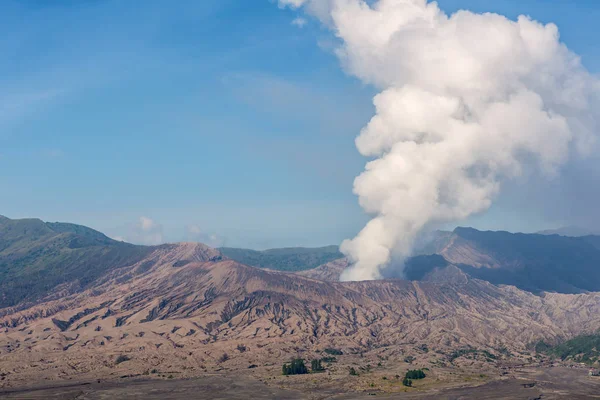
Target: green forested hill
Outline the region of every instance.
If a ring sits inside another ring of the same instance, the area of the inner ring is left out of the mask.
[[[12,306],[24,301],[33,301],[45,295],[59,285],[69,283],[72,290],[83,289],[109,270],[131,264],[141,259],[153,249],[149,247],[138,246],[112,240],[101,233],[79,225],[60,223],[46,223],[38,219],[29,219],[13,220],[0,216],[0,308]]]
[[[153,247],[139,246],[113,240],[99,232],[83,226],[66,223],[49,223],[36,219],[25,219],[13,220],[0,215],[0,308],[10,307],[25,302],[33,302],[45,296],[58,286],[66,283],[70,291],[82,290],[90,286],[110,270],[133,264],[142,259],[152,251]],[[311,269],[333,260],[343,257],[336,245],[319,248],[289,248],[258,251],[245,249],[225,248],[219,249],[225,256],[244,264],[257,267],[286,271],[297,271]]]
[[[576,337],[558,345],[554,346],[549,346],[542,342],[537,344],[536,349],[538,352],[542,352],[564,360],[571,360],[575,362],[583,362],[589,364],[600,363],[600,334],[595,334],[591,335],[585,335]]]
[[[308,270],[331,261],[344,257],[339,251],[337,246],[327,246],[318,248],[288,248],[274,249],[259,251],[247,249],[231,248],[220,248],[221,253],[227,257],[243,264],[256,267],[290,272]]]

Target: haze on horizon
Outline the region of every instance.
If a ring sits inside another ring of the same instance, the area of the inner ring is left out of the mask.
[[[357,80],[351,70],[340,68],[335,52],[341,42],[312,15],[277,7],[270,2],[213,1],[180,3],[176,8],[157,1],[148,1],[142,10],[116,1],[72,2],[8,2],[1,17],[5,40],[0,43],[5,60],[0,81],[0,168],[10,174],[0,174],[0,213],[12,218],[31,217],[84,224],[126,241],[148,244],[189,240],[210,244],[257,248],[330,245],[355,236],[368,220],[352,192],[352,181],[363,171],[365,160],[354,147],[354,140],[376,111],[371,102],[381,83]],[[483,229],[531,232],[571,224],[594,230],[600,220],[595,206],[600,198],[599,158],[593,153],[587,159],[571,158],[569,162],[557,162],[557,175],[551,180],[529,171],[506,185],[490,210],[457,223]],[[594,76],[600,69],[600,61],[594,49],[599,37],[594,22],[600,15],[600,6],[590,1],[546,7],[536,1],[503,0],[490,4],[474,0],[438,1],[442,12],[450,14],[460,9],[495,12],[514,21],[520,13],[545,23],[557,23],[561,41],[582,58],[583,66]]]

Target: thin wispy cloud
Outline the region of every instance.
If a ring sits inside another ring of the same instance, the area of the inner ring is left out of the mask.
[[[307,24],[307,20],[306,19],[301,17],[296,17],[298,18],[293,19],[291,23],[293,25],[299,27],[297,28],[302,28]]]
[[[122,235],[112,236],[117,240],[144,245],[156,245],[164,243],[163,234],[163,226],[151,218],[142,215],[135,223],[131,224],[124,229],[128,230]]]
[[[212,247],[222,247],[226,242],[225,238],[215,233],[208,233],[203,230],[198,224],[192,224],[185,227],[186,232],[185,240],[189,242],[197,242],[205,244]]]

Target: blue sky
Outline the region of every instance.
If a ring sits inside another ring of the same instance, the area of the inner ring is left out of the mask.
[[[79,223],[96,228],[114,237],[143,242],[140,217],[151,218],[154,230],[163,241],[201,240],[216,244],[261,248],[299,245],[312,246],[336,243],[355,234],[367,220],[352,193],[352,179],[363,170],[365,161],[354,148],[354,138],[373,113],[371,99],[375,90],[344,74],[332,52],[332,37],[313,20],[301,27],[291,22],[299,15],[268,0],[147,1],[142,3],[104,0],[26,0],[2,2],[0,13],[0,189],[0,213],[13,218],[30,217]],[[597,1],[527,0],[440,0],[440,7],[450,12],[460,9],[497,12],[512,18],[525,13],[542,22],[556,22],[568,47],[580,55],[589,71],[600,72],[600,58],[598,54],[600,5]],[[566,210],[572,203],[563,199],[541,210],[530,202],[542,193],[565,191],[564,180],[528,187],[526,196],[518,183],[487,213],[465,222],[481,228],[530,231],[570,223],[582,223],[580,214]],[[585,195],[595,205],[595,189]]]

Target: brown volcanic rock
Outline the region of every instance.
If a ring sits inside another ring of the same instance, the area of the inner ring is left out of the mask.
[[[336,282],[340,280],[340,277],[343,271],[349,266],[349,262],[346,258],[342,258],[322,265],[314,269],[303,271],[297,272],[297,275],[319,280]]]
[[[494,350],[502,347],[523,352],[527,344],[537,340],[571,336],[600,329],[600,293],[574,295],[554,294],[535,295],[509,286],[499,288],[484,281],[465,279],[448,284],[394,280],[370,282],[328,282],[307,277],[252,268],[221,257],[218,252],[203,245],[185,244],[159,246],[145,259],[133,265],[111,271],[95,288],[58,300],[45,302],[18,312],[6,311],[0,322],[0,370],[6,378],[0,385],[16,384],[42,373],[53,379],[65,379],[70,376],[118,376],[126,371],[140,373],[156,367],[177,370],[184,376],[192,376],[212,368],[246,368],[249,363],[264,365],[286,361],[294,354],[317,351],[330,346],[357,353],[386,349],[393,355],[409,354],[416,346],[425,345],[442,353],[466,346]],[[132,360],[122,364],[115,363],[117,354],[128,354]],[[248,346],[249,351],[239,350],[238,345]],[[343,263],[336,263],[330,269],[342,267]],[[229,360],[222,359],[227,352]]]
[[[478,268],[484,267],[491,268],[498,268],[503,264],[498,260],[497,260],[492,256],[480,250],[477,245],[455,234],[453,234],[446,245],[442,248],[440,250],[438,254],[442,255],[445,259],[453,263],[469,265]]]

